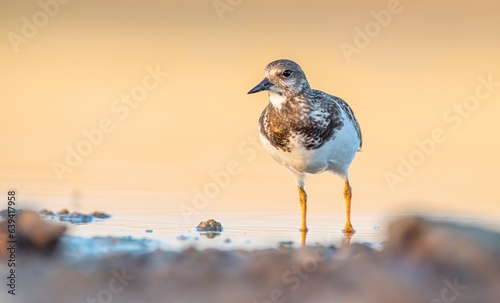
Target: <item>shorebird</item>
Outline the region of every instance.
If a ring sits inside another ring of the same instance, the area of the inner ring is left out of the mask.
[[[348,177],[348,169],[357,151],[361,150],[362,144],[362,137],[360,127],[349,105],[340,98],[311,88],[301,67],[291,60],[281,59],[269,63],[265,69],[265,78],[247,93],[251,94],[267,90],[269,97],[269,103],[260,116],[258,126],[261,143],[272,158],[287,168],[293,175],[297,184],[302,214],[301,230],[304,234],[308,231],[306,222],[307,202],[307,195],[304,188],[306,174],[314,174],[329,171],[338,175],[345,181],[344,192],[344,197],[346,204],[346,220],[343,232],[352,235],[355,231],[350,221],[351,203],[351,188]]]

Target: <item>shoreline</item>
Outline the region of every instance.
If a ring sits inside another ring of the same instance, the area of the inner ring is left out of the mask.
[[[455,302],[498,302],[500,291],[500,233],[457,224],[436,222],[418,217],[407,217],[394,222],[388,227],[389,237],[380,251],[365,244],[357,243],[332,246],[314,245],[302,247],[284,247],[248,250],[238,249],[225,250],[188,248],[180,251],[172,251],[157,249],[143,253],[112,252],[92,259],[81,258],[69,259],[58,248],[48,251],[24,244],[22,252],[18,257],[19,270],[17,283],[23,286],[15,296],[23,302],[88,302],[93,300],[106,302],[110,298],[119,302],[271,302],[383,302],[443,302],[442,294],[448,299],[455,297]],[[2,302],[13,302],[4,290],[0,296]],[[49,275],[50,279],[38,279],[41,272]],[[2,261],[0,267],[4,272],[6,263]],[[53,225],[50,221],[39,223]],[[53,243],[49,236],[46,243]]]

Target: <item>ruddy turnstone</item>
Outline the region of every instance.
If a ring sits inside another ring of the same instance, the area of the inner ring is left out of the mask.
[[[346,205],[346,214],[345,233],[354,233],[350,218],[351,204],[351,188],[348,178],[348,169],[357,151],[361,150],[362,140],[360,127],[349,105],[342,99],[311,88],[301,67],[291,60],[282,59],[269,63],[265,69],[265,78],[247,93],[251,94],[262,91],[268,91],[269,97],[269,103],[260,116],[258,127],[262,144],[271,157],[283,165],[292,172],[297,184],[302,212],[302,220],[301,231],[306,233],[307,229],[306,221],[307,197],[304,187],[306,173],[313,174],[330,171],[338,175],[345,181],[344,194]]]

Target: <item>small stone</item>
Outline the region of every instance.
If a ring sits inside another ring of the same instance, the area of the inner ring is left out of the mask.
[[[206,221],[201,221],[197,227],[196,226],[197,231],[222,231],[223,229],[221,223],[213,219],[209,219]]]
[[[63,209],[59,211],[58,214],[62,215],[66,215],[70,213],[69,212],[67,209]]]
[[[96,217],[94,218],[103,219],[107,219],[111,217],[112,216],[103,212],[101,212],[96,211],[92,213],[92,216]]]

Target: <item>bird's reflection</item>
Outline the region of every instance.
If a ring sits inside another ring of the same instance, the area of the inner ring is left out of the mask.
[[[342,231],[342,233],[344,237],[344,244],[350,244],[352,236],[355,234],[355,230],[354,232],[346,232]],[[300,229],[301,237],[301,246],[306,246],[307,231],[301,230]]]

